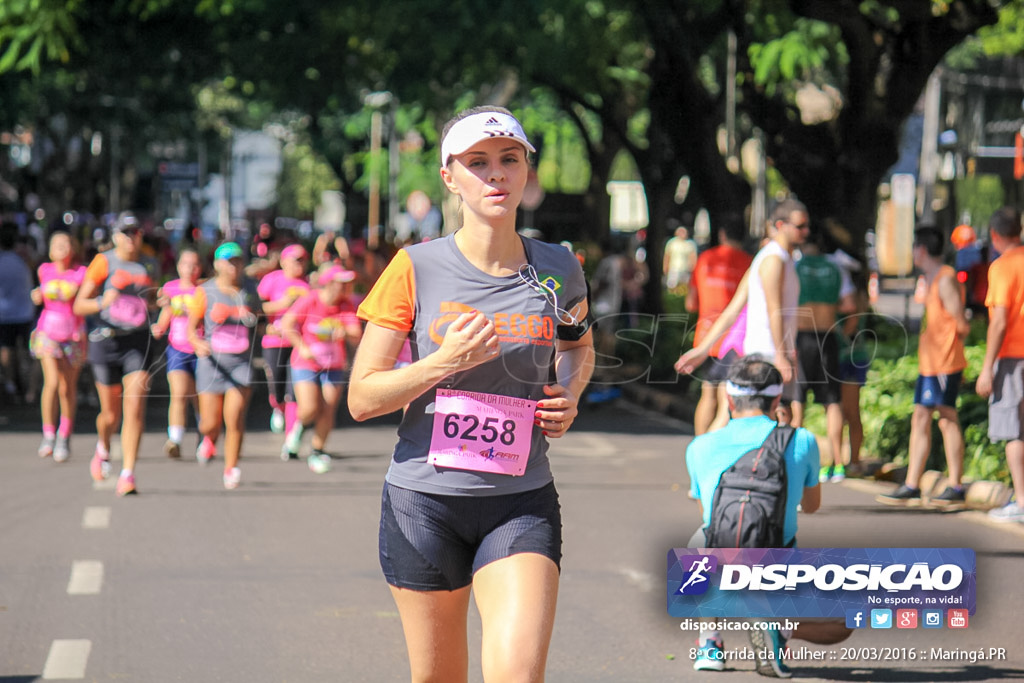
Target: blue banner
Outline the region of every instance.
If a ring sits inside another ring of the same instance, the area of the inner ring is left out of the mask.
[[[850,614],[880,610],[912,609],[965,610],[971,615],[975,614],[976,560],[973,549],[950,548],[694,549],[686,548],[668,551],[667,608],[672,617],[822,617],[845,618]]]

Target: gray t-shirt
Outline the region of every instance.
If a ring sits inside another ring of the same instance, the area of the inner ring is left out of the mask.
[[[137,332],[148,331],[150,320],[149,304],[152,296],[154,284],[149,272],[143,264],[137,261],[124,260],[118,257],[115,249],[97,254],[87,270],[85,277],[99,286],[99,294],[101,298],[108,289],[116,289],[120,294],[110,306],[100,311],[98,316],[102,325],[127,332]]]
[[[255,282],[248,278],[244,278],[237,292],[226,292],[220,289],[215,279],[211,279],[199,286],[202,296],[195,306],[204,306],[203,329],[203,336],[211,344],[211,356],[216,360],[228,361],[241,359],[250,360],[253,350],[258,319],[257,314],[261,309],[260,301]]]
[[[543,385],[553,384],[557,318],[552,305],[543,294],[516,275],[494,278],[473,266],[458,249],[453,235],[409,247],[397,254],[359,308],[359,316],[369,322],[398,331],[408,332],[414,362],[439,349],[448,325],[463,312],[475,308],[494,322],[501,346],[500,357],[474,368],[451,376],[410,403],[398,431],[399,438],[386,479],[392,485],[422,492],[453,495],[498,495],[538,489],[552,480],[547,454],[548,445],[539,428],[533,428],[527,469],[519,476],[437,467],[427,462],[433,429],[435,392],[437,387],[538,400],[544,398]],[[568,311],[586,297],[586,283],[576,257],[563,247],[523,238],[528,260],[540,279],[555,290],[559,307]]]

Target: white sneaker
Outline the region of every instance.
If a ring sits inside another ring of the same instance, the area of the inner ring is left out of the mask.
[[[296,422],[286,436],[281,453],[281,460],[287,460],[297,457],[301,445],[304,432],[303,426],[300,422]]]
[[[1021,508],[1016,502],[1012,501],[1002,507],[990,510],[988,514],[990,519],[997,522],[1024,522],[1024,508]]]
[[[69,442],[68,438],[58,436],[55,442],[52,455],[53,455],[54,462],[62,463],[68,460],[70,456]]]
[[[270,428],[273,433],[278,434],[284,433],[285,429],[285,417],[283,411],[277,408],[274,408],[272,414],[270,421]]]
[[[40,458],[50,457],[54,453],[55,443],[55,437],[49,436],[44,436],[37,450],[37,453]]]
[[[706,639],[703,644],[698,640],[698,646],[697,655],[694,661],[693,668],[697,671],[724,671],[724,655],[721,641],[710,639]]]
[[[230,490],[236,489],[240,484],[241,475],[240,468],[234,467],[225,471],[223,477],[223,484],[225,489]]]
[[[315,450],[307,459],[308,466],[311,471],[317,474],[324,474],[330,470],[332,466],[332,460],[330,455],[322,451]]]

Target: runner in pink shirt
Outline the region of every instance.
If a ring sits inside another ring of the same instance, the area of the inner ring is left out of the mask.
[[[49,246],[49,262],[41,264],[38,269],[40,286],[32,292],[33,302],[44,307],[30,339],[30,351],[41,363],[44,380],[41,395],[41,412],[43,427],[43,438],[38,451],[40,457],[53,456],[55,462],[65,462],[70,455],[69,442],[75,415],[78,376],[85,358],[87,341],[83,318],[75,315],[72,309],[74,300],[85,276],[86,269],[79,261],[76,244],[68,233],[60,231],[52,235]],[[60,416],[59,427],[57,423],[58,412]]]
[[[324,451],[326,440],[334,424],[337,408],[342,396],[348,367],[346,342],[357,345],[362,337],[362,327],[353,304],[348,297],[350,284],[357,277],[354,272],[333,264],[321,272],[318,279],[319,287],[295,303],[285,315],[280,324],[283,335],[292,343],[291,364],[292,381],[298,405],[298,420],[288,433],[282,452],[282,458],[297,457],[304,431],[313,428],[312,452],[307,461],[311,470],[321,475],[331,468],[331,456]]]
[[[293,303],[309,292],[310,288],[305,276],[308,257],[305,249],[300,244],[290,244],[281,251],[280,268],[269,273],[260,280],[257,290],[263,302],[263,312],[266,316],[267,328],[262,340],[262,346],[269,388],[269,401],[272,408],[271,429],[274,433],[283,433],[291,429],[295,421],[296,409],[289,373],[289,360],[292,349],[288,340],[281,336],[278,326],[279,321]]]
[[[185,247],[180,252],[177,263],[178,279],[167,282],[158,293],[158,304],[161,308],[160,316],[151,329],[154,339],[160,339],[167,333],[168,343],[166,350],[167,376],[170,392],[170,402],[168,412],[168,439],[163,450],[171,459],[180,457],[182,440],[186,429],[188,404],[192,404],[193,412],[199,416],[195,380],[197,357],[187,334],[189,308],[203,271],[198,251],[191,247]]]

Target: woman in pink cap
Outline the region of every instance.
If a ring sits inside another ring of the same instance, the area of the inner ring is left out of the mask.
[[[300,244],[292,244],[283,248],[280,257],[280,268],[263,276],[258,285],[258,293],[263,302],[263,312],[266,316],[267,330],[261,342],[269,387],[269,401],[273,410],[270,427],[274,433],[284,433],[293,426],[296,410],[289,373],[289,361],[292,349],[288,342],[280,333],[278,323],[291,305],[309,292],[310,286],[305,278],[308,259],[306,250]]]
[[[334,425],[337,408],[342,396],[348,367],[346,343],[357,345],[362,335],[362,327],[346,291],[357,274],[334,264],[321,271],[318,280],[319,287],[302,298],[291,307],[279,324],[282,334],[292,344],[291,375],[298,408],[298,418],[286,437],[284,448],[290,457],[297,456],[304,432],[313,428],[312,451],[307,461],[311,471],[320,474],[327,472],[331,465],[331,456],[324,450],[327,438]]]

